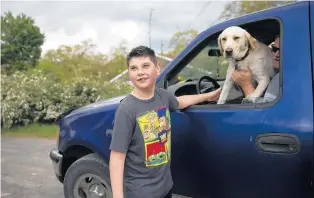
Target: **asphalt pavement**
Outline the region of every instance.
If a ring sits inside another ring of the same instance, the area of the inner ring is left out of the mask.
[[[63,186],[56,178],[53,169],[51,161],[49,157],[49,153],[52,148],[56,147],[55,140],[51,140],[39,138],[29,138],[13,137],[1,136],[1,198],[64,198],[63,190]],[[173,198],[181,198],[181,196],[174,195]]]
[[[49,156],[49,150],[56,146],[54,140],[31,138],[19,138],[2,136],[1,139],[1,198],[64,198],[62,184],[58,182],[54,174],[51,162]]]

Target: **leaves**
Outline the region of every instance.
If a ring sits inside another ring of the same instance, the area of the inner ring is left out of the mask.
[[[10,11],[9,13],[5,13],[5,16],[1,16],[1,65],[7,69],[6,73],[12,73],[17,70],[26,70],[30,67],[35,67],[39,58],[41,54],[41,47],[44,41],[45,36],[40,31],[39,27],[35,25],[35,23],[33,19],[23,14],[17,15],[15,18]]]
[[[169,44],[169,48],[171,49],[169,52],[165,53],[165,55],[172,58],[174,57],[184,49],[198,34],[199,33],[195,30],[191,29],[189,30],[176,32],[171,38]]]
[[[295,2],[293,1],[231,1],[233,2],[229,2],[225,5],[224,10],[221,14],[219,18],[220,19],[226,20],[237,17],[254,12],[266,9],[283,5],[288,3]]]
[[[127,69],[126,62],[126,57],[127,53],[123,42],[116,48],[112,49],[112,53],[108,55],[101,53],[97,52],[96,45],[88,41],[84,41],[79,44],[71,46],[65,45],[61,46],[55,50],[50,50],[43,56],[42,60],[38,63],[37,69],[41,69],[47,74],[53,75],[57,77],[61,81],[65,81],[69,79],[74,78],[85,76],[85,77],[96,76],[101,76],[103,80],[109,81],[117,75]]]
[[[52,122],[56,117],[70,108],[76,106],[81,106],[92,103],[99,100],[106,99],[125,94],[131,92],[131,86],[126,82],[122,80],[115,81],[114,83],[109,83],[109,80],[126,69],[125,59],[126,51],[123,44],[114,49],[110,56],[97,52],[95,44],[88,41],[84,41],[72,46],[64,45],[55,50],[50,50],[45,54],[36,67],[25,71],[17,71],[9,75],[2,73],[2,88],[1,97],[2,101],[1,118],[2,127],[9,128],[16,125],[25,125],[36,122]]]
[[[125,82],[117,81],[114,83],[110,83],[97,76],[83,77],[74,78],[64,82],[57,82],[55,78],[46,75],[40,70],[34,70],[31,72],[16,72],[11,76],[3,75],[1,77],[2,79],[1,84],[2,88],[1,97],[2,104],[1,113],[1,123],[3,128],[9,128],[15,125],[25,125],[36,122],[53,122],[57,117],[59,115],[68,109],[75,106],[81,106],[95,102],[100,100],[107,99],[125,94],[131,92],[131,86]]]

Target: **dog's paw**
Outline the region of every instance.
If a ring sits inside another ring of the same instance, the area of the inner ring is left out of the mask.
[[[223,100],[218,100],[217,104],[224,104],[226,102]]]
[[[255,95],[248,95],[245,99],[247,102],[252,103],[256,103],[256,102],[258,98],[258,97],[253,96]]]

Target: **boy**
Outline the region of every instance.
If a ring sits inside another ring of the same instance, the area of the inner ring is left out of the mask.
[[[134,90],[122,100],[116,111],[112,139],[110,147],[111,151],[109,167],[113,198],[156,198],[171,197],[171,190],[173,183],[170,170],[171,150],[171,127],[169,111],[180,109],[208,100],[218,100],[221,89],[208,93],[197,95],[190,95],[182,96],[177,98],[164,89],[155,88],[156,79],[159,74],[160,70],[154,51],[146,46],[140,46],[133,49],[127,56],[127,63],[129,76],[134,86]]]

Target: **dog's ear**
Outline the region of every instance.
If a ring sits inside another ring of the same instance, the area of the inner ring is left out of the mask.
[[[221,54],[223,54],[223,51],[221,41],[221,33],[218,38],[218,47],[220,51]]]
[[[245,36],[249,43],[251,48],[254,49],[255,49],[256,45],[256,39],[250,35],[246,30],[245,32]]]

